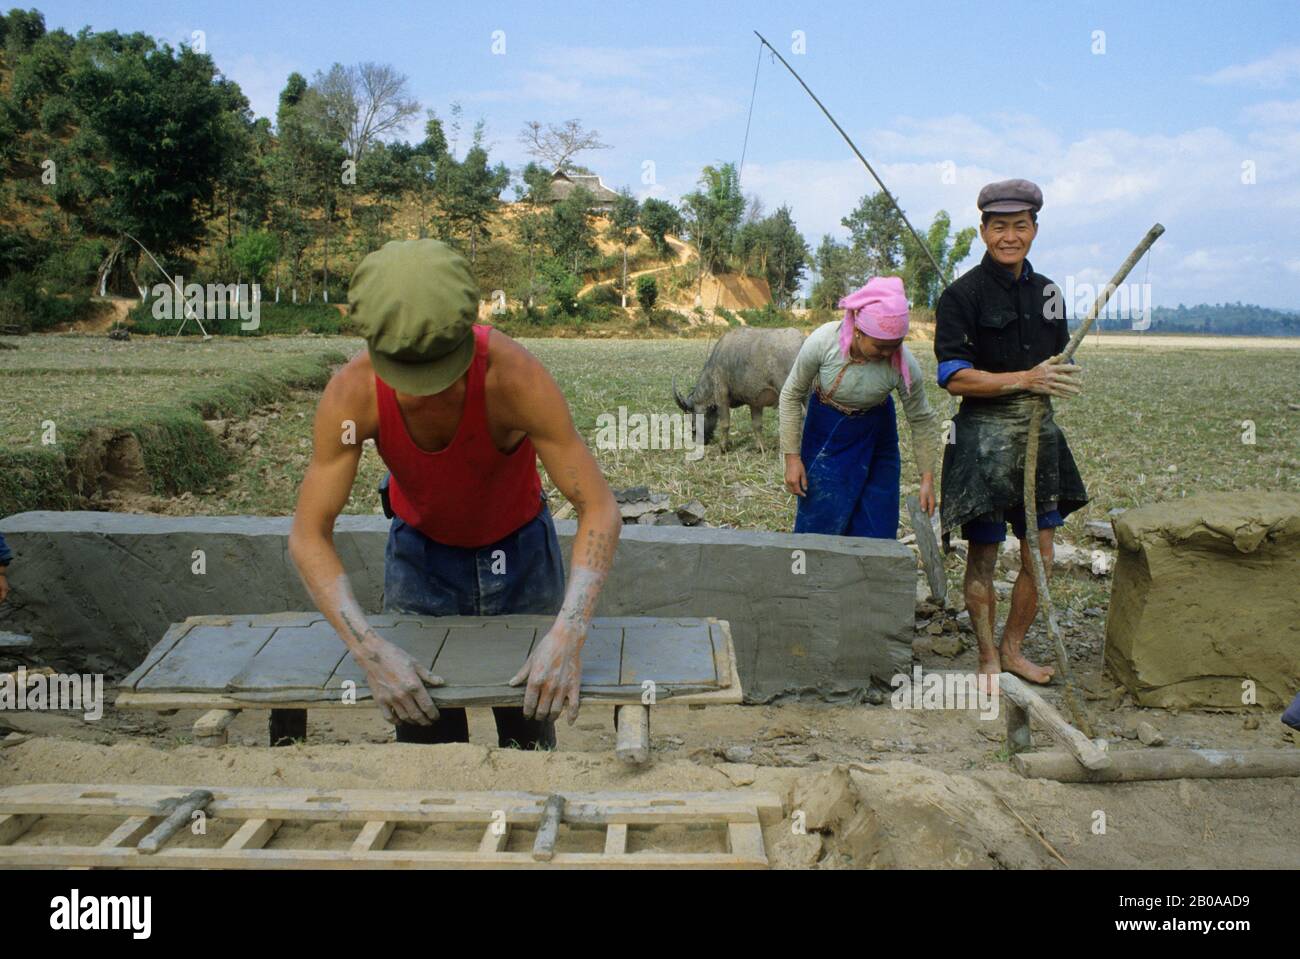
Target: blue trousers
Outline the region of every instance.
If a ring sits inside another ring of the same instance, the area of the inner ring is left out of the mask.
[[[436,542],[397,517],[393,517],[385,555],[384,612],[439,616],[488,616],[514,614],[555,615],[562,605],[565,590],[563,558],[549,510],[544,503],[538,516],[515,532],[494,543],[478,548],[453,547]],[[493,707],[500,746],[533,749],[555,748],[554,722],[524,719],[521,707]],[[439,720],[428,726],[397,723],[396,741],[426,743],[468,742],[467,716],[463,708],[442,708]]]
[[[901,465],[893,397],[873,409],[851,416],[821,402],[815,391],[809,398],[800,452],[807,476],[807,492],[798,502],[794,532],[896,539],[898,530]]]

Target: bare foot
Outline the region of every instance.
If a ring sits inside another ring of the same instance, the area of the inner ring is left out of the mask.
[[[1045,667],[1035,664],[1018,652],[1013,653],[1003,650],[1000,655],[1003,669],[1029,682],[1037,684],[1049,684],[1054,674],[1054,667],[1049,666]]]

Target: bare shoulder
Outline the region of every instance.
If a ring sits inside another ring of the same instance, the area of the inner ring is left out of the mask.
[[[369,435],[369,429],[377,420],[377,411],[375,399],[375,377],[368,351],[362,350],[342,367],[334,373],[325,389],[318,406],[318,412],[328,410],[330,414],[355,420],[363,437]]]
[[[495,329],[490,330],[487,378],[489,386],[493,391],[515,395],[540,388],[553,381],[543,364],[527,349],[507,335]]]
[[[489,337],[488,370],[486,380],[491,404],[509,412],[508,422],[511,426],[531,433],[553,418],[568,422],[567,403],[554,380],[541,362],[524,347],[505,334],[493,328]]]

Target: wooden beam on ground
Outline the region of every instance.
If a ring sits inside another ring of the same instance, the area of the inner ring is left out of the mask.
[[[618,758],[625,762],[636,764],[643,764],[649,759],[650,753],[649,720],[649,707],[642,705],[622,705],[618,709],[616,747],[615,751]]]
[[[365,824],[351,846],[351,850],[354,854],[381,851],[385,848],[397,824],[395,821],[371,820]]]
[[[10,844],[23,835],[35,822],[40,816],[35,814],[24,815],[20,814],[0,814],[0,845]]]
[[[148,855],[154,854],[172,837],[183,828],[189,825],[195,812],[206,809],[213,799],[213,793],[200,789],[191,792],[179,801],[159,826],[141,840],[136,848],[143,854]]]
[[[627,850],[628,825],[619,823],[612,823],[606,829],[605,856],[617,856],[625,854]]]
[[[1106,769],[1111,763],[1110,756],[1071,724],[1054,708],[1019,678],[1006,671],[999,674],[1000,692],[1015,705],[1026,711],[1031,718],[1040,724],[1085,767],[1091,770]]]
[[[1039,778],[1065,782],[1123,782],[1193,778],[1222,779],[1300,777],[1300,749],[1251,749],[1222,750],[1155,748],[1118,751],[1109,754],[1112,763],[1104,769],[1087,769],[1068,752],[1060,751],[1022,753],[1012,758],[1015,767],[1025,778]]]
[[[196,745],[211,747],[227,745],[227,728],[238,715],[238,711],[225,709],[212,709],[202,715],[193,725],[193,738]]]

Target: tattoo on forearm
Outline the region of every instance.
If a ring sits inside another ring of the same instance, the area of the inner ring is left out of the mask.
[[[576,565],[572,571],[565,599],[557,620],[575,632],[584,633],[593,615],[598,596],[606,576],[606,571]]]

